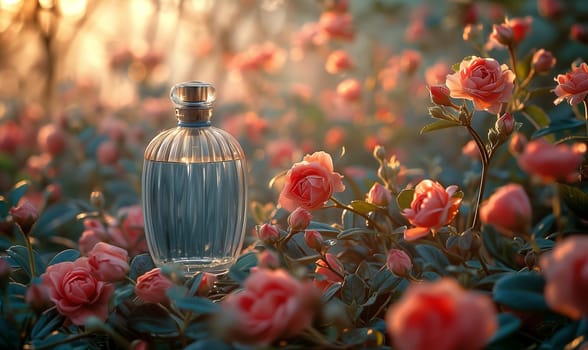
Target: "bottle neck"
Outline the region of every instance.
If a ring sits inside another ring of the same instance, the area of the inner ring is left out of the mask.
[[[190,127],[203,127],[211,125],[212,108],[203,109],[195,108],[176,108],[175,111],[179,126]]]

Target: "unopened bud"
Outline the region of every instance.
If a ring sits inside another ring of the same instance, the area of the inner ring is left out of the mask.
[[[309,231],[305,231],[304,236],[305,241],[308,246],[313,249],[320,252],[321,251],[323,246],[324,246],[324,241],[322,236],[318,231],[312,230],[307,230]]]
[[[312,214],[307,210],[301,207],[299,207],[293,211],[288,218],[288,223],[292,231],[301,231],[307,228],[312,218]]]
[[[505,46],[510,46],[513,42],[514,34],[511,26],[504,24],[494,24],[492,32],[490,35],[491,38],[497,42]]]
[[[581,24],[575,24],[571,27],[570,32],[570,36],[572,40],[585,44],[588,44],[588,30]]]
[[[500,118],[498,118],[495,124],[495,128],[498,133],[502,136],[508,136],[513,132],[515,123],[512,114],[507,112],[503,114]]]
[[[20,205],[16,207],[12,207],[9,211],[9,213],[12,217],[13,221],[19,225],[24,233],[28,233],[33,225],[37,220],[39,216],[38,212],[34,205],[30,201],[26,201]]]
[[[524,134],[523,134],[519,132],[515,132],[511,138],[509,145],[509,150],[511,154],[516,156],[523,153],[527,143],[528,143],[527,139]]]
[[[374,148],[373,153],[374,158],[381,162],[384,162],[386,158],[386,153],[385,148],[380,145],[378,145]]]
[[[273,225],[268,224],[264,224],[262,225],[257,227],[258,235],[259,238],[263,243],[268,244],[273,244],[279,240],[280,236],[278,229]]]
[[[393,273],[398,276],[407,276],[412,269],[412,262],[410,258],[407,253],[402,250],[396,249],[391,249],[388,253],[386,261],[386,268]]]
[[[104,207],[105,201],[103,193],[100,191],[92,191],[90,195],[90,203],[95,207],[99,209],[101,209]]]
[[[429,87],[430,95],[432,102],[438,105],[448,106],[452,106],[453,104],[450,99],[450,90],[444,85],[435,85]]]
[[[392,199],[392,196],[389,190],[385,188],[386,187],[381,184],[377,182],[373,184],[366,197],[367,202],[375,205],[385,207],[389,204]]]
[[[532,61],[532,66],[536,73],[541,74],[547,73],[552,70],[556,63],[556,59],[551,52],[547,51],[543,49],[539,49],[533,56]]]

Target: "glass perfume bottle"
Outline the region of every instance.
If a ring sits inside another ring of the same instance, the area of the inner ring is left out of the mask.
[[[211,120],[216,91],[211,84],[193,81],[177,84],[171,89],[170,97],[175,106],[175,112],[178,123],[177,127],[162,132],[149,143],[145,151],[142,178],[142,203],[145,220],[145,233],[151,255],[156,265],[177,264],[183,266],[186,276],[202,271],[220,274],[225,273],[235,260],[241,249],[245,232],[247,191],[246,184],[246,162],[243,151],[238,142],[228,133],[211,125]]]

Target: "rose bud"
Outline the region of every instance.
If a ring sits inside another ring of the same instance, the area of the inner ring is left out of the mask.
[[[274,225],[268,224],[264,224],[262,225],[257,227],[258,235],[259,239],[266,244],[273,244],[279,240],[280,234],[278,230]]]
[[[533,56],[532,61],[532,66],[536,73],[540,74],[547,73],[554,67],[556,63],[556,59],[551,52],[545,50],[540,48]]]
[[[312,218],[311,213],[307,210],[301,207],[299,207],[293,211],[288,218],[288,223],[292,231],[299,231],[303,230],[308,227]]]
[[[317,251],[321,251],[324,244],[324,241],[322,236],[318,231],[312,230],[307,230],[309,231],[305,231],[304,236],[305,241],[308,246],[313,249]]]
[[[393,273],[398,276],[407,276],[412,269],[412,262],[410,258],[406,252],[402,250],[396,249],[391,249],[388,253],[386,263],[386,268]]]
[[[513,42],[513,29],[509,25],[505,24],[493,24],[493,30],[490,36],[493,40],[505,46],[510,46]]]
[[[16,207],[12,207],[9,212],[12,217],[14,222],[20,226],[24,233],[28,233],[34,223],[35,223],[39,216],[37,209],[28,201],[26,201],[20,205]]]
[[[386,207],[390,203],[392,199],[392,195],[388,189],[384,186],[377,182],[372,186],[367,195],[366,202],[379,206]]]
[[[444,85],[434,85],[429,87],[431,100],[434,103],[438,105],[449,106],[454,106],[450,99],[450,90]]]
[[[514,128],[514,119],[512,115],[512,114],[507,112],[503,114],[500,118],[498,118],[495,124],[495,128],[499,133],[502,136],[508,136],[513,132]]]

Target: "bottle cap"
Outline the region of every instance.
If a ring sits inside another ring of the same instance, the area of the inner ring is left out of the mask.
[[[176,116],[180,123],[189,124],[195,124],[191,126],[201,126],[198,124],[209,125],[212,114],[212,107],[216,97],[216,90],[212,84],[198,81],[191,81],[175,84],[170,91],[170,99],[175,104]]]

